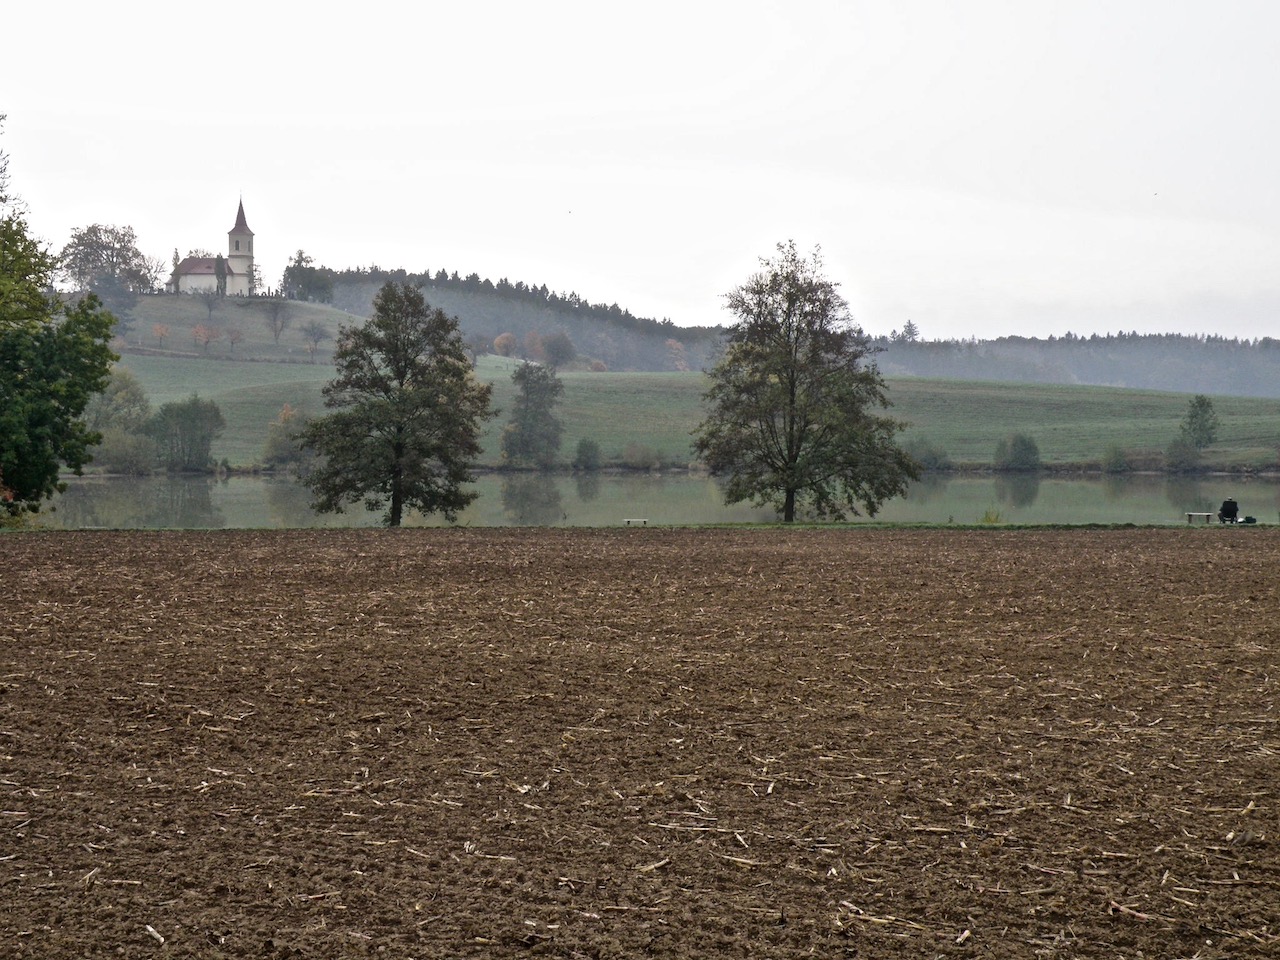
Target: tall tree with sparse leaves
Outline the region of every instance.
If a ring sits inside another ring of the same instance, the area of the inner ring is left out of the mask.
[[[554,465],[562,442],[563,425],[554,413],[554,407],[565,390],[553,367],[524,362],[513,372],[512,381],[518,389],[513,401],[511,419],[502,434],[501,447],[503,459],[518,465],[532,465],[545,469]]]
[[[451,522],[477,495],[462,487],[473,480],[471,465],[480,452],[479,435],[481,422],[488,417],[491,387],[475,380],[455,319],[427,304],[420,290],[405,283],[388,282],[375,297],[373,315],[361,326],[340,329],[334,359],[338,376],[324,388],[325,406],[334,412],[309,421],[299,436],[303,446],[319,455],[317,466],[304,481],[313,492],[313,507],[322,512],[341,512],[346,505],[362,502],[370,509],[385,509],[383,520],[389,526],[400,527],[406,508],[441,514]]]
[[[906,491],[907,481],[918,477],[918,465],[894,442],[902,423],[876,412],[889,406],[884,380],[871,360],[871,341],[853,321],[837,285],[823,275],[819,252],[805,258],[791,242],[779,245],[776,258],[761,260],[762,269],[726,296],[727,307],[738,319],[729,330],[723,355],[710,372],[711,386],[704,396],[710,411],[695,432],[695,448],[714,474],[726,477],[725,500],[730,504],[744,501],[775,507],[787,523],[801,513],[819,519],[843,519],[847,513],[875,515],[883,502]]]

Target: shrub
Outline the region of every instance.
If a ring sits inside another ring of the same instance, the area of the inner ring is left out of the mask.
[[[1111,474],[1118,474],[1131,472],[1133,467],[1128,454],[1123,448],[1114,444],[1108,447],[1102,458],[1101,468],[1104,473]]]
[[[110,427],[103,431],[101,443],[93,450],[93,463],[107,472],[132,476],[139,476],[151,473],[155,463],[157,452],[155,442],[150,437],[117,427]]]
[[[578,441],[572,465],[576,470],[593,471],[599,470],[601,465],[601,454],[599,444],[594,440],[583,438]]]
[[[306,416],[286,402],[282,408],[277,418],[269,424],[263,454],[263,462],[266,467],[292,469],[299,474],[305,474],[314,456],[312,452],[303,448],[298,440],[297,435],[306,425]]]
[[[651,448],[643,444],[632,442],[626,445],[623,452],[623,462],[625,466],[634,469],[655,469],[661,466],[661,459],[659,454]]]
[[[917,437],[909,440],[903,445],[905,452],[925,470],[946,470],[952,468],[952,463],[946,452],[932,441]]]
[[[1168,472],[1181,473],[1193,472],[1200,467],[1200,451],[1192,441],[1185,437],[1181,436],[1169,444],[1165,452],[1165,467]]]
[[[997,442],[995,454],[995,469],[1006,471],[1029,471],[1038,470],[1041,466],[1040,452],[1034,439],[1025,434],[1018,433]]]

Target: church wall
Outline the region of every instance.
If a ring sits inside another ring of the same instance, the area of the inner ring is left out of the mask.
[[[193,293],[206,290],[213,291],[217,289],[217,281],[215,276],[198,274],[194,275],[188,274],[178,277],[178,293]],[[230,288],[230,278],[228,278],[228,288]]]

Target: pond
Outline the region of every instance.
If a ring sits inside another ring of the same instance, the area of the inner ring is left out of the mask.
[[[1225,497],[1235,497],[1243,515],[1254,515],[1261,524],[1280,520],[1280,483],[1271,480],[1212,477],[1190,479],[1155,476],[1068,479],[1027,476],[935,476],[913,483],[906,496],[885,504],[876,520],[901,523],[1186,524],[1186,512],[1215,512]],[[72,478],[66,492],[54,500],[55,510],[38,518],[37,525],[51,529],[262,528],[376,526],[380,515],[358,508],[339,515],[318,515],[309,508],[307,489],[289,479],[235,476],[226,479],[157,476],[146,478]],[[459,516],[459,524],[478,526],[607,526],[642,517],[655,525],[768,522],[776,519],[774,512],[741,505],[725,507],[717,482],[705,476],[676,473],[663,475],[606,473],[581,475],[484,474],[474,486],[480,497]],[[406,525],[444,525],[442,519],[411,516]]]

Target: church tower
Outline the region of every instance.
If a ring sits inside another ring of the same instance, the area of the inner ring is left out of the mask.
[[[239,205],[235,225],[228,234],[228,255],[227,262],[229,269],[227,292],[230,295],[250,296],[257,292],[253,287],[253,233],[247,225],[242,200]]]

